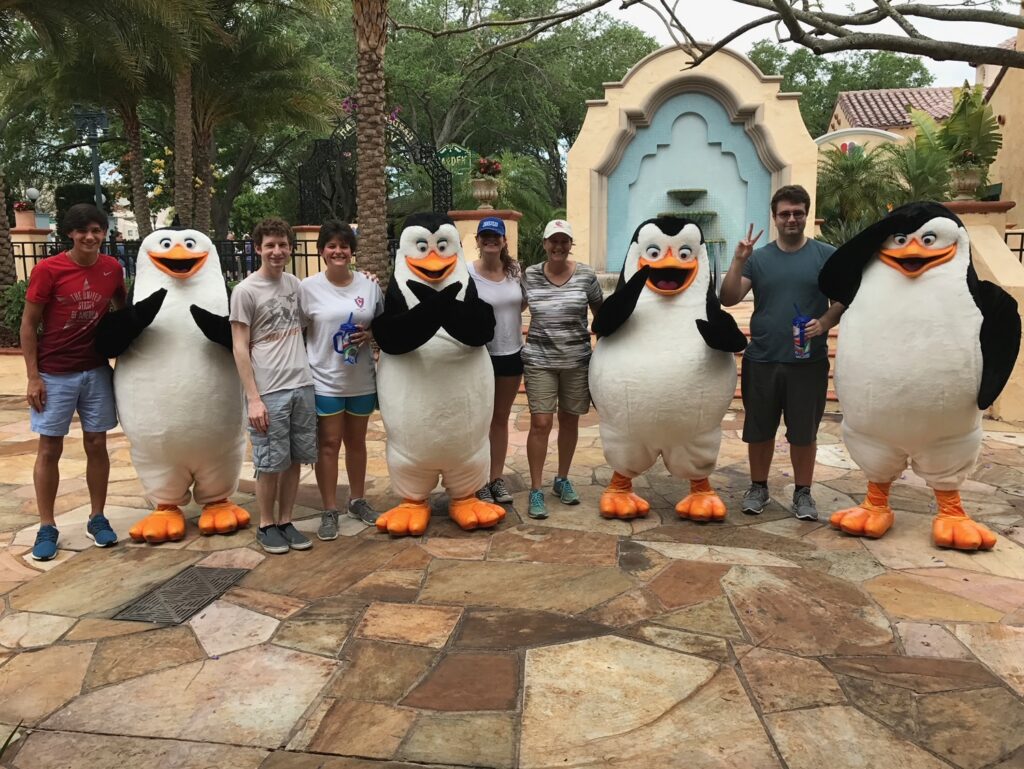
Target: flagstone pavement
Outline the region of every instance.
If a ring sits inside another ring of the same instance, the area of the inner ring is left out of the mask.
[[[523,517],[527,412],[516,403],[507,477],[516,494],[505,521],[494,531],[463,533],[440,512],[423,538],[392,539],[347,518],[340,539],[284,556],[266,556],[254,543],[252,530],[203,539],[191,521],[185,542],[96,549],[83,535],[88,506],[81,434],[75,427],[66,444],[57,506],[63,546],[56,561],[38,565],[27,556],[35,528],[32,468],[36,443],[28,426],[20,358],[0,355],[0,741],[19,721],[25,724],[3,762],[19,769],[158,767],[249,769],[410,769],[414,767],[661,767],[974,769],[1024,767],[1024,436],[1018,427],[987,421],[984,453],[964,493],[968,509],[1000,534],[994,552],[973,554],[937,550],[928,540],[932,495],[910,472],[894,489],[897,525],[880,541],[862,541],[792,517],[784,504],[792,492],[783,442],[779,445],[770,506],[761,517],[744,517],[737,509],[746,481],[745,450],[738,437],[743,412],[727,415],[719,469],[712,479],[730,508],[724,525],[679,521],[672,508],[686,489],[659,467],[636,484],[654,506],[649,517],[632,523],[601,520],[595,505],[611,473],[602,456],[596,414],[583,419],[573,473],[584,503],[566,508],[550,496],[548,521]],[[240,582],[185,624],[165,627],[109,619],[124,605],[193,564],[246,569]],[[815,498],[825,515],[863,494],[864,480],[841,446],[837,416],[822,423]],[[121,536],[147,510],[123,434],[110,435],[112,466],[108,514]],[[394,500],[387,479],[381,423],[375,415],[369,431],[369,499],[381,510]],[[300,493],[301,528],[316,530],[318,495],[307,470]],[[247,465],[236,501],[253,510],[251,468]]]

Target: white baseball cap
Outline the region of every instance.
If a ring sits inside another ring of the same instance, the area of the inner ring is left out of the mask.
[[[556,219],[549,222],[546,226],[543,233],[543,239],[547,239],[555,234],[561,233],[567,235],[571,240],[573,236],[572,226],[565,220]]]

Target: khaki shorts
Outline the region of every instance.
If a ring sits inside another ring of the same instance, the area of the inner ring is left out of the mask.
[[[590,396],[588,384],[588,371],[587,367],[572,369],[554,369],[542,368],[526,365],[524,369],[524,376],[529,408],[532,413],[552,414],[558,411],[578,415],[588,414],[590,406]]]

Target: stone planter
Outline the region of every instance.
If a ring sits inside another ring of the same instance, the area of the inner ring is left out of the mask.
[[[36,226],[35,210],[29,210],[27,211],[15,211],[15,227],[22,229],[34,229]]]
[[[480,204],[477,209],[493,209],[492,203],[497,199],[498,193],[498,180],[493,177],[471,178],[472,193],[473,197]]]
[[[976,198],[978,188],[981,182],[982,170],[980,167],[972,166],[963,166],[951,168],[951,176],[953,184],[954,200],[972,200]]]

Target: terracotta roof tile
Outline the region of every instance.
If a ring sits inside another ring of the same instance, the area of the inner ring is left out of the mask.
[[[886,89],[840,92],[837,107],[842,110],[852,127],[888,128],[910,126],[909,107],[925,111],[940,121],[949,117],[953,108],[954,88],[920,88]]]

